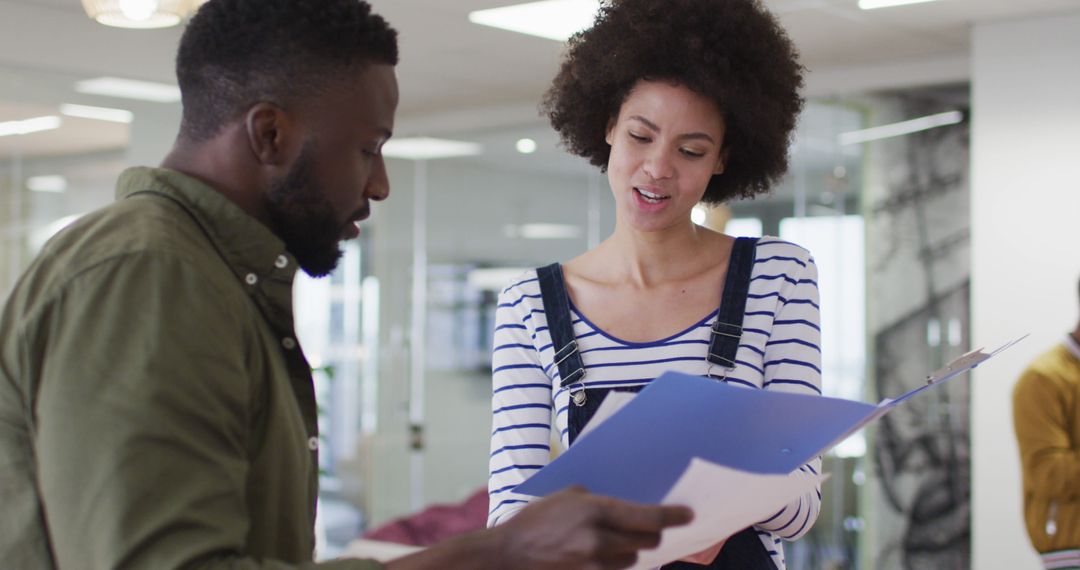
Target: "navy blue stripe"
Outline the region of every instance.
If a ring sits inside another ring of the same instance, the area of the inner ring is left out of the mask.
[[[812,327],[816,330],[820,331],[820,327],[816,324],[812,322],[808,321],[804,319],[791,319],[789,320],[778,320],[774,321],[774,325],[804,325]]]
[[[730,383],[734,383],[744,385],[755,389],[759,389],[759,386],[751,382],[742,379],[727,377],[726,381]]]
[[[518,465],[514,464],[509,466],[498,469],[490,472],[490,475],[494,475],[513,470],[538,470],[543,468],[543,465]]]
[[[806,518],[801,526],[790,536],[796,536],[803,531],[806,527],[810,520],[811,513],[811,509],[807,509]]]
[[[786,256],[771,256],[766,258],[756,259],[754,264],[777,260],[792,261],[805,268],[806,267],[806,263],[799,259],[794,257]]]
[[[495,331],[506,329],[520,329],[524,330],[528,328],[524,325],[518,324],[505,324],[499,326],[495,328]]]
[[[812,279],[800,279],[794,284],[798,285],[803,284],[811,284],[817,287],[818,285],[817,281]]]
[[[746,348],[763,356],[765,355],[765,351],[755,346],[747,344],[740,344],[738,348]]]
[[[508,344],[498,346],[493,348],[492,352],[497,352],[501,350],[512,348],[518,348],[531,349],[535,348],[531,345],[522,344],[518,343]]]
[[[525,444],[523,445],[518,445],[506,446],[496,450],[491,453],[490,457],[494,457],[499,454],[508,451],[528,449],[538,449],[546,451],[550,451],[550,446],[546,444]]]
[[[495,508],[494,508],[489,512],[489,516],[503,506],[510,504],[526,503],[529,501],[523,500],[509,499],[511,500],[504,500],[497,504]]]
[[[610,347],[603,347],[586,350],[581,352],[581,354],[585,354],[594,352],[620,350],[634,350],[642,348],[638,346],[612,346]],[[699,344],[704,345],[709,345],[709,340],[684,340],[682,341],[672,341],[656,346],[661,348],[679,345]],[[707,327],[711,325],[703,325]]]
[[[787,299],[779,294],[779,292],[769,292],[771,293],[759,294],[752,294],[748,293],[748,299],[764,299],[772,297],[778,298],[782,303],[786,303]]]
[[[743,332],[750,332],[764,335],[767,337],[769,336],[769,332],[765,331],[765,330],[749,328],[745,328],[744,327]]]
[[[819,304],[811,300],[807,299],[785,299],[784,302],[785,305],[790,304],[808,304],[819,310],[820,310]]]
[[[815,475],[818,475],[818,472],[810,465],[808,464],[801,467],[800,466],[800,470],[805,468]]]
[[[769,346],[792,343],[799,344],[812,348],[820,352],[820,348],[815,344],[799,339],[783,339],[779,340],[771,340],[765,344]]]
[[[764,370],[750,363],[741,360],[735,359],[736,364],[741,364],[754,370],[761,374],[764,374]]]
[[[757,524],[760,526],[771,522],[783,514],[787,509],[787,507],[784,507],[770,518]]]
[[[805,367],[815,370],[819,374],[821,374],[821,369],[817,366],[811,363],[799,360],[784,358],[765,362],[763,367],[768,368],[772,366],[783,364],[788,364]]]
[[[768,316],[772,317],[776,314],[772,311],[756,311],[752,312],[748,312],[744,313],[744,316]]]
[[[508,390],[513,389],[544,388],[549,389],[552,387],[548,384],[540,383],[532,383],[530,384],[518,384],[505,386],[501,388],[494,390],[493,394]]]
[[[549,404],[521,404],[519,405],[509,406],[497,409],[493,411],[493,414],[497,414],[506,411],[516,410],[519,409],[538,408],[546,409],[550,410],[552,406]]]
[[[511,303],[503,303],[498,305],[497,308],[510,308],[514,307],[518,305],[526,299],[537,299],[541,298],[541,295],[528,295],[526,294]]]
[[[569,406],[568,405],[561,408],[560,407],[556,413],[556,417],[560,414],[561,414],[568,411]]]
[[[493,431],[491,435],[505,431],[521,429],[530,429],[534,428],[541,429],[550,429],[550,424],[533,423],[531,424],[519,424],[498,428]]]
[[[794,523],[798,516],[801,512],[803,504],[802,498],[800,496],[799,501],[799,506],[792,518],[788,522],[772,532],[780,534],[786,538],[791,535],[784,536],[781,531]]]
[[[512,484],[495,490],[489,491],[489,495],[501,493],[511,490],[518,486],[518,484]]]
[[[702,356],[694,356],[692,357],[676,357],[672,358],[642,361],[626,361],[609,363],[593,364],[588,366],[589,369],[610,367],[643,365],[652,364],[658,364],[683,361],[698,361],[702,360]]]
[[[797,385],[807,387],[811,389],[815,392],[820,395],[822,394],[822,390],[816,386],[808,382],[802,380],[788,379],[774,379],[763,384],[764,388],[772,384],[780,384]]]
[[[502,291],[503,294],[507,293],[511,289],[518,287],[525,284],[538,281],[538,278],[532,278],[517,283],[512,285],[511,285]]]
[[[633,379],[635,380],[612,381],[585,382],[584,385],[587,388],[597,388],[622,386],[647,384],[653,381],[655,379]],[[563,387],[556,392],[554,397],[557,398],[563,393],[571,389],[571,387]]]
[[[507,365],[499,367],[493,370],[493,374],[506,370],[519,369],[531,369],[544,370],[541,366],[537,364],[533,364],[521,364]]]
[[[783,274],[778,274],[774,275],[760,275],[751,279],[751,281],[764,280],[771,280],[782,279],[794,285],[797,284],[796,280],[787,276]]]

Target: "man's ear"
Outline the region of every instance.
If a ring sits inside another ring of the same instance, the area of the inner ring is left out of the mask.
[[[287,163],[290,155],[292,143],[295,136],[293,125],[284,109],[274,104],[266,102],[260,102],[251,107],[245,115],[245,128],[250,149],[259,163],[265,166],[277,166]]]

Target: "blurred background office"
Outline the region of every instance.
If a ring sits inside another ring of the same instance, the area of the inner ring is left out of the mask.
[[[829,453],[823,513],[812,533],[788,549],[792,568],[1037,568],[1022,526],[1019,465],[1010,420],[1009,393],[1023,365],[1074,325],[1075,278],[1080,267],[1080,136],[1080,0],[766,0],[796,42],[808,71],[806,108],[791,148],[791,172],[768,198],[695,211],[695,221],[738,235],[777,235],[812,249],[821,270],[825,395],[876,402],[918,385],[927,372],[973,348],[996,345],[1028,331],[1033,337],[976,373],[910,403]],[[321,555],[334,556],[364,532],[429,506],[461,502],[486,484],[490,415],[490,343],[496,293],[525,268],[573,257],[608,236],[614,225],[613,201],[603,174],[558,149],[556,136],[537,112],[538,99],[555,73],[566,36],[588,25],[597,5],[593,0],[550,0],[499,12],[513,0],[375,0],[372,5],[400,31],[402,57],[398,72],[402,95],[394,140],[385,148],[392,188],[331,278],[297,280],[296,303],[301,339],[316,371],[322,427]],[[199,0],[0,0],[0,301],[47,238],[79,216],[112,200],[114,180],[125,166],[158,163],[173,141],[180,114],[172,62],[184,18]]]

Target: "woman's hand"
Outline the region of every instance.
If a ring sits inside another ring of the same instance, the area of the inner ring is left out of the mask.
[[[702,551],[680,559],[680,561],[704,565],[711,564],[715,559],[723,547],[726,541],[726,539],[711,547]]]

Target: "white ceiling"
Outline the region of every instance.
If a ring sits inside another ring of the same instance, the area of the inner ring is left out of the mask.
[[[375,11],[385,16],[400,32],[402,58],[398,71],[402,97],[397,131],[402,134],[451,132],[537,124],[536,103],[558,67],[561,43],[474,25],[467,21],[469,11],[514,3],[510,0],[374,0]],[[894,87],[966,80],[970,28],[974,22],[1013,19],[1080,10],[1080,0],[948,0],[873,11],[858,10],[856,0],[767,0],[768,6],[778,13],[798,47],[809,70],[808,94],[819,95],[851,90]],[[173,56],[181,29],[138,31],[107,28],[87,19],[78,0],[0,0],[0,101],[67,102],[109,105],[107,100],[75,95],[66,89],[76,80],[105,74],[142,79],[173,82]],[[11,115],[14,105],[0,105],[0,121],[26,117]]]

